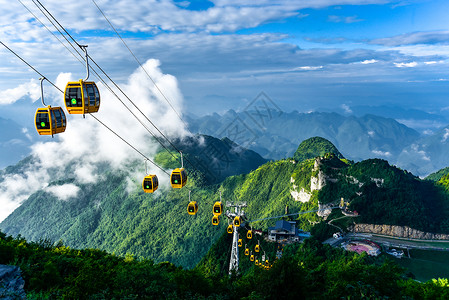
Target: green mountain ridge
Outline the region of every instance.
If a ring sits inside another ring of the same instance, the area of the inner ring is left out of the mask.
[[[359,211],[360,215],[341,225],[349,226],[352,222],[403,225],[425,231],[447,233],[449,219],[447,193],[442,185],[420,179],[408,172],[389,165],[387,161],[376,159],[367,160],[354,164],[336,155],[326,155],[321,158],[322,153],[329,153],[329,148],[317,147],[312,139],[302,144],[303,152],[316,157],[298,161],[291,159],[267,162],[259,166],[250,151],[242,160],[255,167],[252,172],[249,167],[246,173],[227,177],[222,181],[209,183],[204,173],[192,172],[186,187],[180,190],[166,189],[162,187],[153,195],[143,194],[139,182],[134,182],[134,189],[130,192],[125,172],[104,171],[105,180],[93,185],[79,185],[82,191],[77,199],[62,201],[43,191],[36,192],[14,212],[0,224],[1,230],[10,235],[20,234],[31,241],[46,238],[55,241],[61,240],[68,246],[78,248],[96,248],[120,255],[131,254],[139,258],[150,258],[157,262],[167,261],[189,268],[194,267],[222,235],[228,223],[223,215],[218,227],[211,224],[213,203],[220,199],[219,190],[224,202],[242,201],[248,203],[245,212],[249,220],[253,220],[283,215],[287,206],[290,212],[316,210],[319,204],[339,203],[341,197],[350,202],[350,209]],[[295,218],[298,227],[324,237],[332,232],[324,228],[322,218],[315,213],[306,213]],[[191,198],[199,203],[199,210],[196,216],[189,216],[186,210],[189,188],[192,192]],[[231,141],[206,138],[206,141],[215,142],[229,150],[229,158],[239,147],[225,147]],[[201,157],[202,150],[192,145],[192,149],[184,153],[191,161]],[[264,230],[273,225],[275,220],[265,220],[250,224],[255,228]],[[162,152],[155,160],[165,166],[175,163],[171,158]],[[310,196],[306,202],[296,201],[292,193],[302,191]],[[321,178],[325,184],[319,189],[312,189],[312,178]],[[330,219],[341,216],[341,212],[337,209],[331,213]],[[239,164],[238,159],[236,155],[232,163]],[[58,181],[58,185],[74,180]]]

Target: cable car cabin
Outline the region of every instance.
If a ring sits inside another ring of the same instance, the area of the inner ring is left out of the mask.
[[[265,262],[265,266],[267,267],[271,266],[269,264],[269,262],[267,259]]]
[[[250,230],[248,230],[247,235],[247,239],[252,239],[252,231]]]
[[[255,259],[255,258],[254,254],[251,254],[250,256],[250,260],[252,263]]]
[[[172,171],[170,178],[171,186],[174,188],[182,188],[187,182],[187,174],[184,168],[176,168],[176,169]]]
[[[213,214],[217,216],[220,216],[222,214],[223,210],[223,206],[222,202],[217,201],[217,203],[216,201],[213,207]]]
[[[99,110],[100,102],[100,94],[95,82],[84,81],[81,79],[78,81],[72,82],[68,82],[65,89],[64,95],[64,99],[67,110],[70,114],[79,114],[94,113]]]
[[[193,201],[189,202],[187,209],[188,214],[191,215],[195,215],[197,213],[198,209],[198,205],[196,201]]]
[[[51,107],[50,105],[45,108],[38,108],[35,115],[35,125],[39,135],[52,135],[64,132],[67,124],[67,120],[64,111],[59,107]]]
[[[260,251],[260,247],[258,243],[255,247],[255,252],[259,253],[258,252]]]
[[[245,252],[245,256],[248,256],[249,254],[250,253],[248,248],[246,248],[244,254]]]
[[[242,244],[242,239],[238,239],[238,247],[242,247],[243,243]]]
[[[234,226],[239,227],[241,223],[240,216],[236,216],[234,219],[233,224]]]
[[[259,264],[259,260],[257,258],[255,261],[255,265],[258,266]]]
[[[213,216],[212,220],[212,224],[215,225],[219,225],[219,220],[218,216]]]
[[[156,175],[149,175],[144,177],[142,184],[143,189],[145,193],[152,193],[158,189],[158,179]]]
[[[230,234],[234,233],[233,232],[233,225],[232,224],[227,227],[227,232]]]

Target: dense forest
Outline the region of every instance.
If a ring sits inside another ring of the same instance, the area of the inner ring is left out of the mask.
[[[444,177],[437,183],[427,180],[422,180],[379,159],[368,160],[356,163],[323,152],[335,148],[331,143],[323,139],[310,139],[303,142],[299,148],[316,156],[324,155],[320,160],[319,167],[315,169],[316,159],[311,158],[300,161],[288,159],[264,163],[262,159],[253,152],[236,153],[234,144],[225,139],[221,141],[206,136],[206,145],[210,142],[214,149],[228,150],[226,168],[220,172],[216,171],[217,178],[213,178],[202,172],[190,172],[187,186],[179,191],[162,186],[153,194],[145,194],[141,189],[141,181],[130,182],[128,173],[103,166],[103,179],[94,184],[81,184],[71,177],[52,182],[51,185],[61,185],[65,183],[75,183],[82,189],[76,199],[62,201],[44,191],[36,192],[0,225],[1,231],[13,236],[20,234],[28,240],[37,241],[43,238],[62,242],[71,248],[96,248],[122,256],[131,255],[137,258],[150,258],[157,262],[168,261],[186,268],[193,268],[220,237],[228,222],[223,215],[218,226],[211,225],[213,202],[220,200],[220,191],[224,203],[237,201],[246,202],[245,212],[249,221],[283,215],[287,206],[290,213],[317,210],[318,203],[338,205],[341,197],[350,203],[349,208],[360,213],[358,218],[346,218],[340,225],[347,228],[354,222],[366,223],[404,225],[425,231],[438,232],[448,232],[447,192],[444,183]],[[311,212],[289,218],[297,221],[298,228],[311,232],[322,241],[334,232],[335,228],[326,225],[316,213]],[[175,168],[179,161],[162,151],[156,157],[157,162],[166,168]],[[311,191],[311,177],[317,177],[320,171],[327,182],[322,189]],[[190,189],[192,199],[199,203],[199,210],[196,216],[189,216],[186,212]],[[301,189],[310,193],[310,200],[303,203],[294,199],[290,192]],[[185,155],[191,162],[196,160],[203,149],[191,145]],[[265,220],[258,222],[249,222],[253,228],[264,230],[273,225],[275,220]],[[224,177],[227,172],[232,172],[233,166],[239,164],[246,167],[238,170],[244,174]],[[342,216],[340,210],[333,210],[328,220]],[[139,168],[138,164],[131,162],[126,168],[132,169]],[[27,161],[15,166],[20,170]]]
[[[220,267],[211,269],[210,265],[227,241],[226,237],[220,238],[196,268],[187,270],[167,262],[156,263],[148,259],[137,259],[131,256],[122,257],[95,249],[73,249],[65,246],[60,243],[54,244],[47,240],[28,242],[21,237],[13,238],[0,232],[0,264],[13,264],[20,267],[25,281],[25,289],[28,299],[219,299],[370,299],[388,298],[397,299],[447,299],[449,296],[448,279],[436,279],[422,283],[407,277],[402,269],[389,260],[376,260],[366,256],[347,252],[324,245],[312,238],[306,240],[303,244],[286,247],[282,258],[274,262],[269,270],[253,265],[247,266],[244,272],[230,276],[220,271]],[[216,259],[219,265],[221,260]]]

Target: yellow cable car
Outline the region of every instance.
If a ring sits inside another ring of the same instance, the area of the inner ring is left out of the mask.
[[[67,124],[67,120],[64,112],[61,107],[51,107],[50,105],[46,106],[44,101],[43,86],[43,80],[47,78],[44,77],[40,78],[41,92],[41,98],[42,104],[47,107],[41,108],[38,108],[35,114],[35,125],[37,132],[41,135],[52,135],[64,132]]]
[[[242,244],[242,239],[238,239],[238,247],[242,247],[243,243]]]
[[[99,91],[95,83],[91,81],[87,81],[89,77],[89,66],[88,61],[87,46],[82,45],[80,46],[85,53],[86,68],[87,74],[86,78],[83,80],[68,82],[65,88],[64,95],[64,100],[66,108],[69,114],[79,114],[94,113],[99,110],[100,102],[100,96]]]
[[[268,267],[269,267],[269,263],[268,258],[265,262],[265,266]]]
[[[233,226],[231,223],[227,228],[227,232],[230,234],[234,233],[233,232]]]
[[[245,248],[245,253],[244,251],[246,257],[247,256],[250,254],[249,249],[250,248]]]
[[[248,230],[247,235],[247,239],[252,239],[252,230]]]
[[[190,201],[187,208],[187,211],[189,215],[195,215],[197,213],[198,209],[198,205],[196,201]]]
[[[260,251],[260,247],[258,243],[255,247],[255,252],[259,253],[258,252]]]
[[[186,172],[184,168],[176,168],[176,169],[172,171],[170,178],[171,186],[174,188],[181,188],[186,185],[187,180],[187,176]]]
[[[49,105],[45,108],[38,108],[35,114],[35,124],[37,132],[41,135],[52,135],[64,132],[66,128],[67,122],[65,114],[61,107],[52,107]]]
[[[68,82],[65,88],[64,96],[65,104],[67,110],[69,114],[80,114],[93,113],[98,112],[100,104],[100,94],[95,82],[87,81],[81,79],[78,81]]]
[[[180,152],[181,156],[181,168],[177,168],[173,170],[170,176],[170,180],[172,188],[181,188],[185,186],[187,182],[187,174],[183,166],[183,161],[182,152]]]
[[[218,216],[213,216],[212,220],[212,224],[215,225],[219,225],[219,220]]]
[[[257,258],[255,261],[255,265],[258,266],[259,264],[259,260]]]
[[[255,259],[255,258],[254,254],[251,254],[250,256],[250,260],[252,263]]]
[[[158,179],[156,175],[148,175],[144,177],[142,184],[143,189],[145,193],[152,193],[158,189]]]
[[[236,216],[234,219],[233,224],[234,226],[239,227],[241,223],[240,216]]]
[[[220,216],[222,214],[223,210],[223,205],[221,201],[217,201],[217,203],[216,201],[213,207],[213,214],[217,216]]]

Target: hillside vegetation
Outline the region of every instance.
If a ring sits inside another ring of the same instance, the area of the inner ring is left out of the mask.
[[[229,222],[222,215],[219,226],[211,226],[212,204],[220,199],[220,190],[224,202],[247,202],[245,212],[252,228],[265,230],[277,220],[252,221],[285,214],[286,206],[290,213],[316,210],[319,204],[338,206],[341,198],[350,203],[349,209],[359,211],[359,218],[348,218],[344,226],[349,226],[354,222],[378,224],[405,225],[424,231],[447,233],[449,216],[447,194],[442,185],[420,179],[407,172],[390,165],[384,160],[375,159],[354,163],[330,154],[319,159],[311,158],[303,161],[283,160],[268,162],[258,167],[253,154],[243,159],[234,152],[232,164],[247,164],[247,173],[252,165],[256,169],[246,174],[230,176],[221,182],[209,184],[207,174],[200,172],[191,172],[187,186],[179,191],[162,186],[153,194],[144,194],[139,182],[130,183],[126,173],[105,168],[102,180],[95,184],[83,185],[69,178],[52,183],[58,185],[68,182],[76,183],[82,191],[76,199],[62,201],[43,191],[35,193],[1,224],[0,228],[8,234],[15,236],[19,234],[31,241],[47,238],[53,241],[61,241],[68,246],[78,248],[97,248],[120,256],[133,255],[138,258],[150,258],[157,262],[168,261],[187,268],[193,268],[220,237]],[[315,211],[291,217],[298,221],[298,228],[309,231],[325,239],[331,233]],[[311,156],[320,156],[323,149],[316,147],[316,139],[310,139],[300,146]],[[196,216],[187,215],[188,190],[192,191],[191,198],[199,203],[199,210]],[[168,168],[176,165],[176,160],[162,153],[156,157],[158,162]],[[305,202],[296,201],[292,196],[292,190],[310,192],[310,199]],[[311,188],[312,179],[320,177],[325,183],[321,190]],[[202,157],[199,150],[192,146],[192,151],[184,154],[192,160]],[[341,216],[339,209],[334,209],[330,218]],[[129,169],[137,167],[130,164]]]
[[[287,247],[282,258],[274,263],[271,269],[267,270],[253,265],[245,275],[231,276],[206,271],[203,263],[193,270],[186,270],[167,262],[156,264],[151,260],[139,260],[129,256],[124,258],[95,249],[76,250],[60,244],[52,245],[49,241],[29,242],[22,238],[13,238],[0,232],[0,264],[12,264],[20,266],[25,282],[25,289],[28,299],[339,299],[344,298],[367,299],[389,298],[398,299],[447,299],[449,295],[449,285],[447,279],[430,280],[424,284],[405,277],[402,269],[390,261],[377,262],[368,257],[325,246],[313,239],[306,240],[303,245]],[[219,250],[219,246],[213,246],[207,257],[211,256],[213,251]]]

